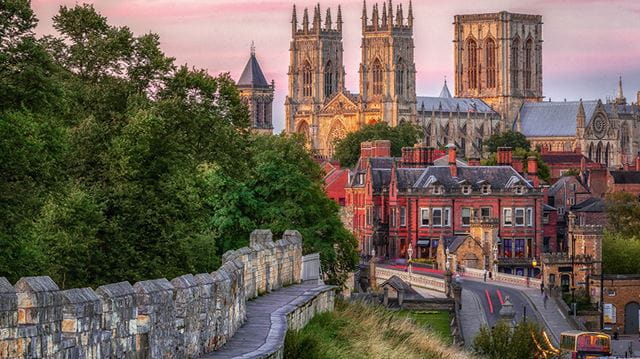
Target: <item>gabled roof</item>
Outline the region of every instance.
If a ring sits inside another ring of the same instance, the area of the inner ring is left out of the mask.
[[[446,79],[443,86],[443,87],[439,96],[441,98],[452,98],[451,94],[447,86]]]
[[[446,247],[449,251],[451,253],[455,252],[464,242],[467,238],[471,238],[470,237],[469,235],[458,235],[452,237],[444,238]]]
[[[237,87],[267,88],[270,86],[266,79],[261,69],[253,50],[248,61],[240,78],[237,83]]]
[[[640,171],[609,171],[613,179],[614,184],[640,184]]]
[[[468,112],[475,113],[485,113],[493,115],[498,115],[490,106],[480,99],[474,98],[463,98],[441,97],[427,97],[421,96],[417,98],[417,107],[419,111],[424,106],[425,111],[450,112],[459,112],[464,113]]]
[[[582,212],[604,212],[605,209],[604,200],[600,198],[591,197],[571,207],[571,211]]]
[[[523,104],[520,110],[519,117],[521,128],[521,132],[528,137],[545,137],[576,136],[576,120],[580,101],[570,101],[568,102],[541,102],[527,103]],[[586,127],[594,114],[598,104],[598,101],[583,101],[583,105],[585,112],[585,125]]]
[[[567,163],[579,165],[580,167],[581,161],[584,158],[588,164],[594,161],[592,161],[582,154],[574,152],[543,152],[541,155],[542,160],[547,164],[563,164]]]
[[[460,188],[460,181],[466,180],[467,184],[471,185],[473,189],[479,190],[483,184],[487,184],[491,185],[492,190],[502,190],[511,188],[514,184],[521,184],[527,188],[533,188],[530,183],[526,180],[510,166],[477,166],[461,167],[457,168],[457,177],[452,177],[449,166],[431,166],[421,169],[422,173],[419,179],[414,183],[413,188],[426,188],[429,184],[428,179],[432,176],[436,178],[439,184],[443,186],[448,191],[453,189]]]
[[[564,187],[569,181],[574,180],[575,180],[576,185],[577,183],[581,188],[582,189],[578,191],[580,192],[588,192],[588,190],[584,185],[579,179],[578,177],[574,176],[565,176],[561,177],[550,187],[548,191],[548,195],[553,196],[560,190],[564,188]]]

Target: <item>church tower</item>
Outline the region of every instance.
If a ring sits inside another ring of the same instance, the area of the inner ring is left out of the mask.
[[[541,101],[543,97],[542,86],[542,17],[538,15],[515,14],[503,11],[498,13],[465,15],[454,16],[455,96],[460,97],[481,98],[502,116],[502,130],[510,128],[523,102]]]
[[[381,9],[377,3],[372,8],[371,18],[369,18],[365,1],[363,5],[362,20],[362,61],[360,65],[360,95],[365,111],[362,120],[365,124],[373,122],[384,121],[394,127],[403,121],[416,122],[416,96],[415,81],[416,73],[414,59],[413,24],[414,19],[411,1],[409,4],[406,18],[401,4],[397,6],[394,13],[393,2],[389,0],[387,4],[383,2]]]
[[[272,106],[274,95],[274,85],[273,81],[269,84],[264,75],[257,60],[255,53],[255,48],[252,42],[250,56],[248,61],[237,84],[238,89],[242,100],[246,103],[249,109],[251,128],[258,133],[271,134],[273,130],[272,113]]]
[[[325,102],[337,93],[343,91],[345,74],[343,63],[342,22],[341,8],[338,7],[336,22],[334,27],[330,8],[326,10],[326,14],[323,21],[319,3],[313,10],[313,18],[310,22],[308,9],[304,9],[301,26],[299,26],[295,5],[293,6],[292,21],[292,39],[290,45],[290,65],[288,71],[288,95],[285,101],[285,110],[286,132],[291,133],[301,133],[305,135],[314,149],[319,147],[319,118],[318,113]]]

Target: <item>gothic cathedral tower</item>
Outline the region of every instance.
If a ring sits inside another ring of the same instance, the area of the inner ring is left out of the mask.
[[[466,15],[457,15],[454,19],[455,93],[457,97],[481,98],[502,115],[502,131],[510,128],[522,104],[528,101],[541,101],[543,97],[542,92],[542,17],[538,15],[515,14],[503,11],[498,13]]]
[[[336,27],[333,26],[330,9],[327,9],[324,24],[321,15],[320,4],[314,7],[313,22],[309,21],[308,11],[305,7],[302,22],[303,27],[299,28],[295,4],[293,8],[292,21],[292,39],[290,45],[290,64],[288,72],[288,95],[285,102],[285,110],[286,132],[291,133],[301,133],[305,135],[314,149],[320,147],[319,133],[320,121],[318,114],[325,101],[335,94],[344,90],[344,83],[345,73],[343,63],[342,24],[342,13],[338,6]]]
[[[362,122],[367,123],[385,121],[392,127],[403,121],[416,122],[416,96],[415,81],[416,73],[414,59],[413,24],[414,19],[411,1],[409,3],[407,19],[404,18],[402,5],[397,6],[394,16],[392,0],[382,4],[382,12],[376,3],[373,7],[370,22],[367,13],[366,1],[363,6],[362,21],[362,61],[360,65],[360,96],[364,112]]]
[[[250,57],[237,84],[242,100],[246,103],[249,109],[251,127],[254,132],[265,134],[272,134],[273,130],[272,113],[272,106],[274,95],[274,82],[268,83],[260,67],[255,54],[255,48],[252,42]]]

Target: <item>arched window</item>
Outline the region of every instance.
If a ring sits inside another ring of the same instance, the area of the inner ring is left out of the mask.
[[[519,58],[520,42],[519,38],[515,38],[512,43],[511,50],[511,70],[512,86],[515,90],[519,88],[519,68],[520,60]]]
[[[468,80],[470,89],[477,89],[478,87],[477,75],[478,73],[477,48],[477,44],[473,39],[469,39],[467,43],[468,68]]]
[[[310,63],[306,60],[303,66],[303,95],[304,97],[308,97],[312,96],[312,71]]]
[[[592,160],[593,159],[592,154],[593,156],[593,145],[591,144],[589,144],[588,155],[589,160]]]
[[[607,143],[604,156],[604,162],[605,166],[609,167],[609,155],[611,151],[610,150],[610,145],[611,144]]]
[[[344,127],[340,121],[336,121],[331,128],[327,137],[327,152],[328,156],[332,158],[334,154],[337,141],[345,137],[346,131]]]
[[[526,43],[525,48],[525,60],[524,77],[525,89],[532,89],[533,80],[532,77],[533,55],[533,42],[530,38]]]
[[[383,69],[381,64],[379,60],[377,58],[374,62],[372,69],[373,90],[373,94],[376,95],[382,95],[383,91]]]
[[[324,87],[325,97],[330,97],[334,92],[334,77],[332,62],[328,61],[325,67],[324,80]]]
[[[304,121],[303,121],[299,123],[299,124],[296,132],[303,135],[307,144],[310,143],[310,133],[308,124]]]
[[[402,58],[400,58],[397,63],[396,66],[396,93],[400,96],[404,96],[406,88],[405,79],[405,67]]]
[[[627,124],[623,124],[621,129],[620,132],[620,139],[621,151],[624,153],[629,153],[631,152],[627,148],[630,142],[629,139],[629,132]]]
[[[496,88],[496,47],[495,43],[493,39],[489,38],[486,42],[485,46],[486,64],[487,88]]]
[[[599,142],[597,146],[596,153],[596,161],[594,162],[601,163],[602,163],[602,155],[603,147],[601,142]]]

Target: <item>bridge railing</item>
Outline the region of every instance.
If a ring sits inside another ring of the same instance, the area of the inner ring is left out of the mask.
[[[541,279],[528,277],[509,274],[497,272],[492,272],[492,278],[490,279],[487,271],[487,280],[499,281],[510,284],[527,287],[539,287],[541,283]],[[468,268],[464,268],[463,276],[465,276],[477,278],[482,279],[484,278],[485,271],[480,269]]]
[[[413,286],[433,290],[440,292],[445,293],[445,280],[441,278],[432,277],[419,274],[411,274],[405,271],[397,270],[394,269],[377,267],[376,270],[376,278],[380,283],[390,278],[395,275]]]

